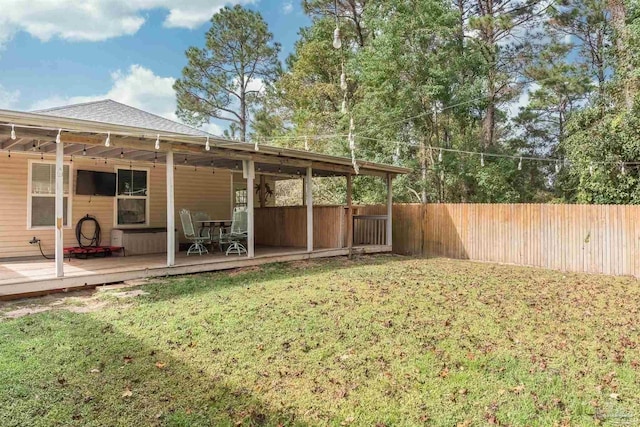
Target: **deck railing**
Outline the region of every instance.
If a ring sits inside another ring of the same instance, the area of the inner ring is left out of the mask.
[[[353,227],[354,233],[353,242],[354,246],[371,245],[385,245],[387,240],[386,233],[387,215],[353,215]]]

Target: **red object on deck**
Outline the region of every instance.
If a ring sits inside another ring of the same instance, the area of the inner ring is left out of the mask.
[[[63,249],[64,255],[67,255],[70,259],[72,255],[78,258],[87,258],[90,256],[99,256],[103,257],[110,256],[115,252],[122,252],[125,256],[125,248],[120,246],[92,246],[88,247],[67,247]]]

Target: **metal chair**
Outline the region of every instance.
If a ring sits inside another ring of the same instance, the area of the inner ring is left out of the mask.
[[[195,212],[192,214],[192,218],[196,226],[201,226],[198,230],[198,235],[205,236],[207,232],[211,239],[207,242],[210,246],[213,251],[213,245],[219,245],[219,233],[213,233],[214,227],[210,222],[208,225],[204,225],[203,221],[210,221],[210,215],[204,212]]]
[[[207,229],[203,230],[202,236],[195,232],[191,215],[189,210],[183,209],[179,212],[184,234],[186,239],[192,243],[187,252],[187,256],[193,253],[197,253],[200,255],[208,253],[208,251],[205,245],[211,241],[210,231]]]
[[[235,208],[233,212],[232,222],[229,233],[222,228],[220,230],[219,245],[229,245],[225,253],[228,257],[229,253],[234,253],[238,255],[247,254],[247,249],[241,242],[247,239],[247,213],[246,208]]]

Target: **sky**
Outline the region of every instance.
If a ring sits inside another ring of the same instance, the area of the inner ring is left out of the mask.
[[[223,6],[238,4],[259,11],[267,22],[276,42],[282,43],[281,61],[285,59],[292,50],[300,28],[309,25],[309,19],[303,14],[299,0],[20,0],[0,0],[0,108],[27,111],[109,98],[175,120],[176,100],[172,85],[186,63],[184,52],[190,46],[202,47],[211,16]],[[203,128],[217,135],[228,125],[219,121]]]

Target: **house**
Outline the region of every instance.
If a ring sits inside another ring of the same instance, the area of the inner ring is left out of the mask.
[[[193,128],[111,100],[105,100],[32,112],[0,110],[0,199],[3,205],[0,220],[0,296],[70,288],[146,277],[218,270],[272,262],[345,255],[353,251],[353,213],[350,197],[352,176],[356,173],[351,159],[277,147],[226,140]],[[227,256],[216,250],[201,256],[188,256],[178,249],[186,242],[178,212],[183,209],[205,213],[212,219],[227,222],[238,205],[247,207],[247,254]],[[367,252],[391,251],[391,180],[395,175],[409,172],[404,168],[357,160],[359,174],[379,177],[388,183],[388,204],[387,214],[360,218],[358,223],[370,238],[359,250]],[[124,256],[85,259],[65,258],[64,248],[78,246],[76,224],[87,215],[95,217],[100,226],[100,246],[112,246],[113,237],[128,238]],[[344,178],[348,182],[347,206],[314,206],[310,180],[315,176]],[[285,178],[305,181],[304,206],[275,207],[264,189]],[[116,181],[113,193],[85,190],[101,178]]]

